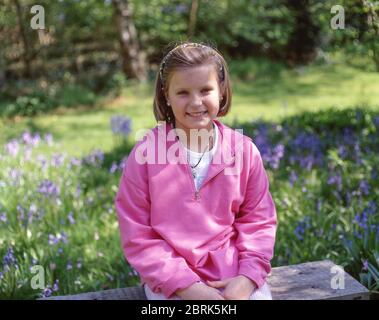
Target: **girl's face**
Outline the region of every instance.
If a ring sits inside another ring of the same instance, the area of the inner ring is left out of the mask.
[[[190,129],[204,129],[211,130],[213,126],[212,120],[216,118],[219,110],[220,99],[222,99],[217,73],[213,64],[209,64],[191,68],[174,71],[170,78],[168,91],[166,97],[173,111],[175,118],[176,127],[182,129],[188,134]]]

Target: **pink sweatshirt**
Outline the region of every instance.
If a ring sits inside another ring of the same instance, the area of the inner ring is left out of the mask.
[[[185,288],[197,281],[218,280],[239,275],[244,275],[252,280],[259,288],[263,285],[271,269],[270,261],[273,256],[276,228],[276,209],[269,190],[269,184],[259,151],[250,138],[239,133],[218,121],[214,120],[220,131],[216,152],[208,170],[207,176],[197,192],[189,166],[186,162],[183,147],[178,140],[170,139],[169,132],[173,132],[171,124],[159,125],[134,146],[126,162],[115,202],[119,223],[123,251],[128,262],[140,275],[142,283],[146,283],[156,293],[161,292],[168,298],[178,290]],[[173,164],[162,161],[162,151],[168,155],[174,146],[180,162]],[[147,159],[150,151],[149,163],[142,163],[141,154]]]

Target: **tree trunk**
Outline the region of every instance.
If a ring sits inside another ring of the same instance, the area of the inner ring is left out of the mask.
[[[285,2],[287,7],[293,14],[295,21],[294,29],[291,33],[286,52],[288,52],[287,57],[288,62],[292,64],[303,63],[309,62],[315,58],[317,46],[319,42],[320,31],[320,27],[316,25],[313,21],[310,10],[311,2],[310,0],[301,0],[297,1],[287,0]]]
[[[128,0],[112,0],[114,8],[114,17],[118,32],[123,62],[123,71],[127,77],[136,79],[140,81],[146,80],[146,60],[144,54],[140,50],[138,42],[137,32],[133,22],[131,9]]]
[[[189,21],[188,32],[188,38],[190,39],[194,36],[195,32],[196,25],[197,21],[197,17],[199,2],[198,0],[192,0],[191,3],[191,8]]]
[[[31,59],[30,48],[25,28],[24,27],[22,13],[22,9],[19,1],[17,0],[13,0],[14,4],[16,8],[16,12],[21,40],[22,41],[24,50],[23,51],[23,60],[25,67],[25,77],[29,78],[31,75]]]
[[[0,50],[0,90],[5,83],[6,78],[5,73],[5,63],[3,55],[1,49]]]

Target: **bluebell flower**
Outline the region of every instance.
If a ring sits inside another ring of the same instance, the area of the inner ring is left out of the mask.
[[[57,197],[59,194],[59,187],[52,182],[51,180],[45,179],[39,184],[37,191],[47,197],[52,196]]]
[[[7,251],[4,257],[3,258],[3,262],[2,260],[4,270],[9,270],[11,266],[12,267],[18,269],[18,263],[17,259],[14,254],[13,248],[12,247],[8,247]]]
[[[56,281],[54,283],[52,290],[55,292],[59,291],[59,279],[56,279]]]
[[[75,157],[72,157],[70,161],[70,165],[72,166],[76,166],[78,167],[82,165],[82,160],[79,159]]]
[[[70,212],[69,211],[68,218],[70,224],[75,224],[75,220],[73,216],[73,214],[74,213]]]
[[[53,292],[50,287],[47,287],[43,290],[42,297],[49,297],[51,296]]]
[[[110,121],[111,125],[112,132],[117,135],[120,135],[126,137],[130,134],[131,130],[131,119],[127,117],[121,115],[117,115],[112,117]]]
[[[293,186],[296,181],[297,181],[298,177],[295,171],[291,171],[290,178],[289,178],[291,186]]]
[[[45,133],[44,140],[47,144],[47,145],[51,146],[53,143],[53,137],[51,133],[47,133],[46,135]]]
[[[377,116],[373,118],[373,122],[375,126],[379,129],[379,116]]]
[[[65,159],[65,155],[63,154],[54,154],[52,157],[51,161],[51,165],[54,167],[61,167],[63,164]]]
[[[363,271],[367,271],[368,269],[368,260],[366,259],[364,260],[362,260],[362,269]]]
[[[298,239],[299,240],[304,240],[304,236],[306,232],[310,227],[310,218],[309,216],[305,216],[302,220],[299,221],[295,229],[295,235]]]
[[[113,174],[115,172],[118,170],[118,165],[114,162],[112,162],[112,165],[109,171],[109,172]]]
[[[6,221],[7,223],[7,216],[5,212],[1,212],[3,213],[0,213],[0,221],[5,223]]]
[[[14,139],[10,141],[5,145],[5,149],[7,153],[13,157],[16,157],[20,149],[20,147],[19,142],[15,139]]]
[[[329,175],[327,183],[330,185],[336,185],[339,192],[340,191],[342,190],[342,177],[340,173],[338,172]]]
[[[369,195],[370,191],[370,188],[366,180],[362,180],[359,185],[359,189],[361,193],[361,194],[365,195]]]
[[[84,161],[88,164],[98,167],[103,163],[104,157],[104,153],[100,150],[93,150],[89,155],[84,158]]]

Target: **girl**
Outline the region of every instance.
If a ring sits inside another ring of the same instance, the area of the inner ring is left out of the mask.
[[[154,107],[155,118],[162,123],[150,131],[135,145],[126,162],[115,202],[119,221],[122,246],[127,261],[139,274],[148,299],[197,299],[201,300],[246,299],[271,299],[270,290],[266,282],[274,247],[276,228],[276,209],[269,191],[269,184],[259,151],[250,138],[222,124],[217,118],[227,115],[231,105],[231,91],[227,65],[220,53],[211,47],[195,43],[185,43],[175,47],[163,59],[156,81]]]

